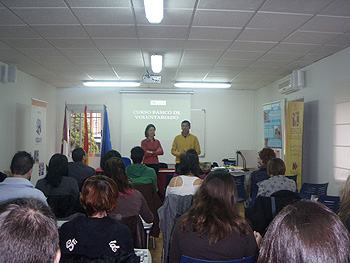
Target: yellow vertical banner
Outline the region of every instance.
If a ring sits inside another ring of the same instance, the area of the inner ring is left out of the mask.
[[[287,111],[286,134],[286,176],[293,176],[297,175],[297,186],[299,190],[301,186],[302,166],[302,152],[303,130],[303,126],[304,104],[304,99],[296,101],[288,102]]]

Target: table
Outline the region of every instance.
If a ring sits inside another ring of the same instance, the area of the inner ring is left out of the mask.
[[[152,263],[152,257],[150,252],[149,249],[137,249],[135,248],[134,250],[136,255],[140,257],[140,262],[143,263]]]

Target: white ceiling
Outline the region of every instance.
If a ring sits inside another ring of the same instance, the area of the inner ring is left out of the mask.
[[[151,24],[145,19],[143,0],[0,0],[0,61],[16,66],[20,70],[57,87],[70,87],[81,86],[84,80],[142,80],[142,75],[150,71],[150,54],[157,53],[163,54],[162,84],[150,85],[142,84],[141,88],[173,88],[174,81],[201,81],[232,82],[232,89],[255,90],[283,77],[296,70],[350,46],[350,0],[164,0],[164,20],[159,24]]]

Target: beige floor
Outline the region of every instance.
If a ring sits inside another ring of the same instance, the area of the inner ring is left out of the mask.
[[[159,237],[160,238],[156,238],[156,248],[154,251],[152,248],[152,237],[150,240],[149,249],[151,253],[152,257],[152,262],[155,263],[161,263],[162,251],[163,243],[161,233]],[[239,206],[239,212],[242,217],[244,217],[244,207],[243,203],[240,203]]]
[[[162,253],[163,242],[162,237],[160,232],[160,236],[157,238],[155,238],[156,244],[156,248],[157,249],[153,250],[152,245],[152,238],[150,238],[149,249],[151,253],[152,257],[152,263],[161,263]]]

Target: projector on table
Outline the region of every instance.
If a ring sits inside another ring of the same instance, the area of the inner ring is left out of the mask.
[[[142,82],[146,84],[160,84],[161,82],[161,75],[155,75],[149,74],[145,74],[144,76],[143,74]]]

